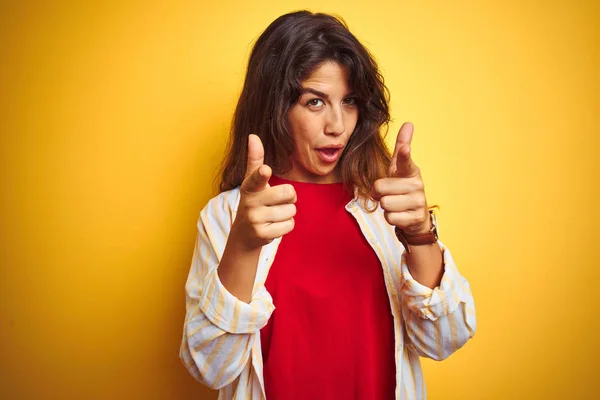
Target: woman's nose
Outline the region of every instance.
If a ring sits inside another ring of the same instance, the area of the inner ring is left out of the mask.
[[[327,117],[325,129],[325,134],[337,136],[341,135],[345,131],[344,118],[343,113],[341,107],[331,107]]]

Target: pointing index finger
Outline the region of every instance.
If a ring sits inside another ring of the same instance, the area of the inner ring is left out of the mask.
[[[414,128],[411,122],[406,122],[401,127],[396,140],[395,147],[390,166],[390,175],[397,177],[411,177],[417,174],[419,170],[412,160],[411,155],[411,144]]]
[[[258,136],[254,134],[250,134],[248,138],[248,146],[247,163],[246,178],[250,175],[256,170],[262,166],[264,162],[264,148],[262,142]]]

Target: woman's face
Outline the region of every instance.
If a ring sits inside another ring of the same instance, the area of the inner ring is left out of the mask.
[[[316,68],[305,80],[301,82],[302,90],[301,96],[288,112],[288,121],[295,143],[295,151],[292,156],[292,169],[281,177],[295,181],[317,183],[331,183],[340,181],[336,168],[339,159],[355,128],[359,114],[352,91],[348,84],[348,73],[347,69],[334,62],[325,62]]]

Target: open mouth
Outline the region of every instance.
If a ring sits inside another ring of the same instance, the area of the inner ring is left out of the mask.
[[[338,159],[342,152],[342,148],[322,148],[320,149],[316,149],[317,153],[318,153],[321,160],[327,163],[332,163],[338,160]]]
[[[329,156],[333,156],[339,149],[331,148],[329,149],[323,149],[319,151],[321,151],[325,154]]]

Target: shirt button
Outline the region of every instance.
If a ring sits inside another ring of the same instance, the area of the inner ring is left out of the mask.
[[[377,243],[377,239],[375,237],[371,237],[370,239],[369,237],[369,242],[373,244],[376,244]]]

